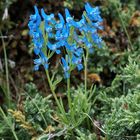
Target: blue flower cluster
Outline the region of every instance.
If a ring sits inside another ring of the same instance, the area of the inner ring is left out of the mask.
[[[34,60],[35,67],[34,68],[35,70],[39,70],[39,65],[43,65],[46,70],[48,69],[49,65],[48,61],[53,54],[58,54],[63,56],[62,50],[62,46],[66,51],[67,52],[66,56],[61,58],[61,60],[64,72],[66,78],[69,78],[71,70],[72,71],[75,67],[79,70],[83,69],[82,60],[84,50],[88,50],[92,48],[95,45],[99,47],[101,47],[102,41],[101,37],[98,35],[97,31],[103,29],[102,24],[101,26],[102,19],[100,15],[100,11],[98,7],[93,8],[89,3],[85,3],[85,11],[83,12],[81,20],[77,21],[75,21],[73,17],[71,15],[68,9],[65,9],[65,20],[64,18],[59,12],[58,15],[59,20],[56,20],[54,14],[47,15],[43,9],[42,8],[40,13],[36,6],[34,7],[35,11],[35,14],[30,16],[30,19],[28,24],[30,31],[29,33],[32,37],[32,41],[34,45],[34,51],[38,58]]]

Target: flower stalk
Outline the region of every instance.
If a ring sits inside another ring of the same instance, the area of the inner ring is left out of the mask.
[[[50,88],[55,100],[60,111],[63,112],[59,101],[56,94],[51,80],[50,77],[48,70],[46,70],[46,74]]]
[[[87,92],[87,72],[88,74],[87,70],[87,66],[89,53],[88,49],[87,48],[84,56],[84,68],[85,66],[84,73],[84,77],[85,91],[85,95]]]
[[[68,78],[67,81],[67,85],[68,97],[68,102],[70,110],[72,109],[71,99],[70,86],[70,78]]]

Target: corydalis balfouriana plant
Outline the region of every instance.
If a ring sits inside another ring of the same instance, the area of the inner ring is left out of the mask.
[[[48,70],[49,64],[49,60],[52,56],[57,54],[62,56],[61,60],[65,76],[65,78],[69,78],[70,77],[70,73],[73,69],[77,68],[79,70],[83,69],[82,58],[85,52],[87,51],[91,51],[95,45],[96,46],[101,47],[102,45],[102,40],[100,36],[99,36],[97,32],[98,30],[102,30],[102,26],[101,25],[102,19],[100,15],[100,11],[98,7],[93,8],[89,3],[85,3],[85,11],[83,12],[81,20],[77,21],[75,21],[73,15],[72,17],[68,9],[65,9],[65,19],[59,12],[58,15],[58,21],[55,17],[54,14],[47,15],[43,9],[39,11],[36,6],[34,6],[35,12],[35,14],[30,16],[30,20],[28,25],[30,30],[30,36],[32,37],[32,41],[34,45],[34,53],[36,54],[37,58],[38,59],[34,59],[34,64],[35,64],[34,68],[35,70],[39,70],[39,66],[42,65],[44,66],[45,70]],[[65,52],[66,52],[65,57],[62,53],[62,47]]]
[[[62,123],[70,129],[72,129],[80,125],[83,121],[88,115],[90,110],[91,104],[89,100],[93,92],[93,88],[89,89],[91,94],[88,94],[87,89],[87,64],[88,56],[89,52],[93,50],[93,46],[102,47],[102,39],[98,34],[98,30],[103,30],[101,25],[102,19],[100,16],[100,12],[98,7],[92,8],[87,2],[85,6],[85,11],[83,12],[81,20],[77,21],[71,15],[68,9],[65,9],[65,18],[58,12],[57,20],[53,14],[47,15],[43,9],[39,11],[36,6],[34,7],[35,11],[35,14],[30,16],[30,20],[28,25],[30,30],[30,34],[32,38],[32,41],[34,45],[34,52],[37,57],[34,61],[35,66],[34,67],[35,70],[39,70],[40,65],[44,66],[49,85],[56,102],[58,108],[58,112],[57,114],[61,123]],[[53,55],[61,55],[61,63],[64,73],[65,77],[67,80],[67,87],[68,111],[65,110],[62,99],[59,100],[55,92],[56,86],[62,80],[55,78],[55,73],[52,74],[52,77],[50,77],[49,70],[49,61]],[[78,96],[72,97],[71,94],[70,83],[70,79],[71,71],[75,69],[76,67],[79,71],[84,68],[85,82],[85,93],[81,89],[77,92],[81,93],[80,95],[80,101]],[[80,106],[84,103],[83,107]],[[76,114],[79,113],[79,116]]]

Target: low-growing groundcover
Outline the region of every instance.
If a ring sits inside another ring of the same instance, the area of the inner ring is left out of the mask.
[[[67,8],[65,11],[65,18],[59,12],[57,17],[55,18],[54,14],[47,15],[43,9],[39,10],[35,5],[35,14],[30,16],[30,20],[28,25],[30,30],[29,33],[32,38],[32,44],[34,48],[35,57],[34,62],[34,70],[37,72],[42,65],[44,67],[51,93],[49,96],[45,97],[39,92],[33,83],[26,84],[25,89],[22,94],[22,104],[19,106],[14,105],[13,107],[9,108],[6,114],[6,107],[0,108],[1,116],[0,126],[1,125],[0,135],[2,139],[31,140],[45,140],[54,139],[59,140],[63,139],[78,140],[87,140],[85,139],[94,140],[98,139],[105,140],[118,140],[125,139],[136,140],[140,139],[140,84],[140,70],[139,55],[136,53],[139,52],[139,47],[136,52],[134,52],[132,56],[130,54],[128,64],[121,68],[120,67],[120,72],[111,83],[108,87],[92,85],[89,85],[88,78],[88,63],[91,58],[88,58],[96,51],[101,52],[106,46],[98,32],[103,30],[102,23],[103,21],[100,15],[100,11],[99,7],[92,7],[89,3],[85,3],[85,10],[82,15],[80,21],[76,21]],[[71,84],[73,72],[75,68],[79,73],[83,71],[84,82],[75,86]],[[60,59],[58,62],[58,67],[56,70],[51,63],[54,58],[52,57],[58,55]],[[66,85],[63,90],[64,93],[60,96],[58,96],[57,91],[59,88],[59,84],[63,82]],[[130,49],[127,53],[131,54]],[[67,98],[63,98],[64,95]]]

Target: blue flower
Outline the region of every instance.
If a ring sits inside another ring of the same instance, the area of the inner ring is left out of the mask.
[[[83,15],[82,18],[80,21],[77,21],[79,22],[73,21],[73,26],[79,29],[80,30],[82,30],[86,23],[86,21]]]
[[[69,36],[70,29],[69,28],[68,24],[66,24],[62,31],[62,34],[63,38],[67,39]]]
[[[41,9],[41,14],[45,21],[49,22],[53,21],[54,17],[54,14],[47,15],[44,11],[44,9]]]
[[[29,33],[31,37],[32,35],[32,41],[34,45],[34,53],[39,57],[33,61],[35,65],[34,68],[35,70],[39,70],[39,65],[43,65],[45,69],[48,69],[48,60],[49,56],[45,56],[49,53],[47,52],[42,52],[44,46],[45,47],[49,48],[44,50],[48,51],[49,50],[56,53],[56,54],[60,54],[61,52],[61,47],[65,47],[67,55],[66,56],[64,60],[63,56],[61,60],[62,62],[65,77],[68,78],[70,77],[70,73],[75,67],[79,70],[83,69],[82,61],[82,57],[84,52],[83,48],[80,46],[86,46],[89,52],[91,50],[94,43],[99,47],[101,47],[102,40],[100,36],[98,34],[98,30],[102,30],[103,28],[101,24],[102,20],[100,13],[99,7],[97,7],[93,8],[89,3],[86,3],[85,8],[86,12],[82,15],[82,18],[78,21],[74,21],[74,19],[71,15],[68,9],[65,9],[65,20],[64,17],[59,13],[58,12],[59,21],[55,20],[54,14],[47,15],[43,9],[41,9],[41,16],[40,15],[38,10],[36,6],[34,6],[35,12],[35,14],[31,15],[30,18],[28,25],[30,31]],[[42,22],[45,23],[44,29],[42,31],[41,23]],[[41,17],[42,17],[43,22],[41,21]],[[47,39],[46,41],[43,39]]]
[[[84,51],[82,50],[84,49],[77,46],[75,45],[77,44],[75,44],[71,46],[71,52],[77,56],[79,57],[82,56],[82,55]]]
[[[83,52],[83,48],[76,48],[74,54],[79,57],[81,57],[82,56],[84,51]]]
[[[30,33],[28,34],[32,35],[32,34],[35,30],[36,32],[37,26],[33,21],[30,21],[28,24],[29,30],[30,28]]]
[[[82,58],[83,52],[84,54],[83,48],[76,46],[76,44],[70,45],[68,43],[64,44],[66,45],[66,49],[70,52],[68,53],[71,53],[72,58],[71,59],[73,60],[70,61],[69,59],[69,61],[73,66],[78,68],[78,70],[84,69],[83,68],[82,62]]]
[[[55,39],[55,34],[51,32],[50,33],[49,31],[48,36],[50,39]]]
[[[34,51],[37,56],[39,54],[41,49],[43,46],[44,40],[43,39],[42,32],[38,29],[35,33],[34,31],[32,35],[33,37],[32,41],[34,45]]]
[[[86,11],[89,19],[93,21],[97,21],[102,22],[103,21],[100,15],[100,12],[99,7],[94,7],[96,8],[90,7],[92,6],[88,3],[86,3],[85,8]]]
[[[92,27],[90,27],[88,31],[89,33],[93,34],[97,33],[97,28],[96,30],[97,26],[96,28]],[[99,27],[98,26],[98,28],[99,28]]]
[[[101,22],[97,21],[99,22],[92,23],[92,26],[96,28],[96,29],[103,30],[103,25],[102,27]]]
[[[93,8],[89,3],[86,3],[85,8],[86,12],[91,16],[98,15],[100,14],[99,7],[97,7]]]
[[[36,40],[33,40],[34,46],[34,52],[36,55],[40,55],[39,54],[43,45],[42,44],[42,43]]]
[[[34,48],[34,52],[37,56],[38,54],[39,56],[40,50],[39,48],[35,46]]]
[[[89,42],[87,38],[85,36],[84,41],[84,42],[86,46],[88,49],[92,48],[93,45]]]
[[[76,46],[76,44],[69,45],[66,41],[65,45],[66,49],[70,52],[72,53],[70,54],[74,54],[79,57],[82,56],[84,51],[83,52],[83,48]]]
[[[65,9],[65,11],[66,19],[67,23],[72,23],[73,21],[73,17],[71,17],[71,16],[68,9]]]
[[[63,28],[62,30],[58,30],[56,33],[55,38],[57,40],[66,40],[68,38],[69,34],[69,26],[68,28],[67,23]]]
[[[59,30],[63,29],[64,24],[65,22],[63,17],[59,12],[58,15],[60,20],[58,24],[56,24],[55,28],[57,29],[55,30]]]
[[[38,39],[42,39],[43,41],[42,34],[42,33],[40,29],[38,29],[34,32],[32,32],[33,39],[40,40]]]
[[[52,32],[53,27],[50,25],[49,24],[49,23],[45,21],[45,29],[47,33]]]
[[[41,23],[41,18],[39,14],[39,12],[36,6],[34,6],[35,12],[35,14],[30,16],[30,20],[29,21],[28,26],[30,30],[29,34],[32,35],[37,31]]]
[[[57,53],[55,54],[60,54],[61,52],[58,48],[60,47],[58,43],[51,44],[49,41],[48,44],[47,44],[49,49],[55,52]]]
[[[60,30],[59,29],[56,33],[55,38],[57,40],[61,40],[63,37]]]
[[[70,76],[70,72],[69,74],[70,67],[68,66],[68,62],[62,57],[61,59],[64,72],[65,78],[69,78]],[[67,56],[66,55],[66,57],[67,57]]]
[[[43,63],[42,62],[41,58],[37,59],[34,59],[34,65],[35,63],[34,70],[37,71],[39,70],[39,66]]]
[[[35,22],[36,22],[36,25],[39,26],[41,22],[41,18],[39,14],[39,12],[36,6],[34,6],[35,12],[35,14],[30,16],[30,21]]]
[[[39,70],[39,66],[42,65],[43,65],[46,71],[48,68],[48,59],[42,52],[40,54],[40,58],[36,59],[34,59],[34,65],[35,63],[34,69],[35,71]]]
[[[75,51],[76,45],[77,44],[74,44],[70,45],[67,41],[65,44],[66,50],[67,50],[72,53]]]
[[[97,29],[92,25],[87,23],[85,27],[84,25],[82,28],[82,32],[83,31],[86,33],[84,34],[88,33],[91,33],[92,34],[97,32]]]
[[[101,38],[98,34],[92,34],[92,38],[95,44],[100,48],[101,48],[102,39]]]
[[[82,58],[80,57],[76,57],[74,54],[72,57],[72,62],[75,66],[76,64],[76,66],[79,71],[83,69],[82,60]]]
[[[59,40],[59,42],[57,43],[59,47],[65,46],[66,42],[65,40]]]

